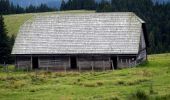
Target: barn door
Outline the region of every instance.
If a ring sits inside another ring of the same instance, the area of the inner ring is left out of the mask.
[[[32,65],[33,69],[37,69],[39,66],[38,61],[38,57],[32,57]]]
[[[72,56],[74,57],[70,57],[70,61],[71,69],[77,69],[77,61],[76,57]]]
[[[112,64],[111,69],[117,69],[117,57],[111,57]]]

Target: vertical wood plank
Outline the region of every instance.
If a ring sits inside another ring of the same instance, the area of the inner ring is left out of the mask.
[[[33,68],[32,63],[32,54],[31,57],[31,70],[33,69],[32,66]]]
[[[77,62],[79,70],[80,73],[81,71],[81,65],[78,58],[76,59],[78,59]]]
[[[119,56],[117,56],[117,68],[119,68]]]
[[[91,65],[92,67],[92,71],[94,71],[93,59],[92,58]]]
[[[105,71],[104,59],[103,59],[102,63],[103,61],[102,65],[103,63],[103,70]]]

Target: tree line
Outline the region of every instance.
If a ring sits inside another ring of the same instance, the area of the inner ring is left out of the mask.
[[[14,36],[10,37],[7,36],[7,31],[5,27],[4,20],[3,16],[1,14],[0,17],[0,64],[9,63],[13,63],[14,61],[13,57],[11,55],[12,48],[14,43]]]
[[[158,2],[154,3],[153,4],[152,0],[109,0],[101,0],[101,2],[98,2],[98,3],[93,0],[70,0],[67,2],[66,2],[63,0],[61,6],[60,10],[75,10],[79,9],[96,10],[96,12],[134,12],[141,18],[146,22],[148,33],[149,41],[149,45],[148,52],[151,53],[161,53],[170,52],[170,3],[166,3],[160,4]]]
[[[68,0],[67,2],[64,0],[62,0],[60,10],[78,10],[82,9],[91,10],[95,10],[96,6],[96,4],[95,0]]]
[[[47,4],[42,4],[38,6],[35,6],[31,5],[25,8],[24,8],[19,5],[15,5],[8,0],[0,0],[0,14],[14,14],[27,13],[42,12],[54,11],[58,10],[55,8],[51,8],[46,5]]]

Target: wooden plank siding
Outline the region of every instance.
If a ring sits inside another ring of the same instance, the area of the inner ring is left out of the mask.
[[[120,56],[118,59],[118,68],[123,68],[135,66],[136,65],[135,61],[136,63],[136,57],[134,56]]]
[[[16,56],[16,66],[15,64],[17,70],[18,69],[26,69],[31,70],[32,69],[31,66],[31,60],[30,56],[23,56],[25,57],[21,56]]]
[[[112,57],[116,57],[117,66],[118,70],[119,68],[123,68],[128,67],[135,66],[136,56],[132,55],[121,56],[111,55],[78,55],[74,57],[76,57],[77,67],[77,68],[73,70],[107,70],[114,69],[115,67],[113,63],[114,62],[112,58],[111,60]],[[38,58],[38,67],[39,69],[50,70],[72,70],[71,65],[71,60],[70,60],[72,56],[52,56],[48,55],[44,56],[39,55]],[[32,56],[16,56],[16,68],[21,69],[28,69],[29,67],[29,71],[30,70],[35,68],[32,68]]]
[[[94,70],[92,69],[97,70],[110,69],[111,68],[110,59],[109,61],[110,57],[106,56],[79,56],[77,59],[78,64],[79,66],[77,67],[82,67],[80,68],[85,70],[88,69]]]
[[[46,69],[47,68],[51,69],[62,70],[69,69],[70,67],[69,57],[63,56],[43,56],[41,57],[40,55],[39,60],[39,68]]]

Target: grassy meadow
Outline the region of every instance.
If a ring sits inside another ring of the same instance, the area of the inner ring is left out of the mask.
[[[9,66],[11,71],[7,72],[3,72],[3,68],[1,66],[0,79],[0,96],[1,100],[170,100],[170,54],[162,54],[158,55],[149,55],[148,60],[150,61],[136,67],[112,71],[94,72],[80,72],[82,73],[76,72],[48,72],[44,71],[30,72],[23,72],[21,71],[13,72],[13,66]]]
[[[5,23],[6,27],[6,28],[8,31],[8,36],[12,36],[13,34],[15,37],[18,32],[21,25],[28,20],[38,15],[39,16],[45,15],[60,14],[67,14],[74,13],[72,14],[87,13],[93,13],[96,11],[81,10],[72,10],[70,11],[58,11],[54,12],[38,13],[33,13],[19,14],[5,15],[4,18]]]

